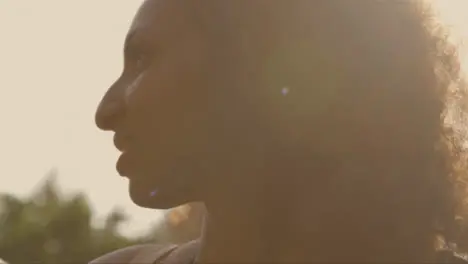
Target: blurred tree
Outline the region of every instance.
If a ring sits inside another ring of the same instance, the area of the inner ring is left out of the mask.
[[[53,170],[47,175],[43,184],[29,196],[24,198],[9,194],[0,194],[0,257],[10,264],[37,263],[57,264],[66,263],[86,263],[95,258],[111,251],[131,245],[145,242],[164,243],[181,243],[199,237],[204,213],[204,206],[200,203],[193,203],[185,205],[166,211],[165,220],[157,224],[150,230],[149,235],[133,239],[127,238],[119,234],[118,229],[121,224],[129,219],[123,210],[117,208],[107,215],[103,227],[96,227],[92,226],[93,213],[89,202],[83,193],[77,193],[63,196],[57,183],[57,171]]]
[[[0,256],[10,264],[31,263],[85,263],[96,257],[116,249],[127,246],[136,242],[121,236],[118,232],[118,226],[128,218],[121,210],[112,211],[107,217],[104,227],[96,228],[91,225],[92,213],[89,203],[84,194],[79,193],[65,198],[60,192],[56,182],[57,172],[53,171],[48,176],[42,186],[28,198],[22,199],[13,195],[4,194],[0,198]]]
[[[166,211],[165,217],[165,221],[163,221],[154,226],[146,240],[157,243],[184,243],[200,237],[202,228],[203,221],[205,214],[205,206],[201,203],[189,203]]]
[[[179,243],[187,242],[200,237],[201,233],[206,210],[203,203],[190,203],[173,209],[167,214],[165,223],[166,223],[168,231],[173,238],[174,242]]]

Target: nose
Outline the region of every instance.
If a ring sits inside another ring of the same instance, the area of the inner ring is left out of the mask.
[[[97,108],[95,115],[95,122],[98,128],[106,131],[110,130],[114,130],[117,125],[123,117],[125,113],[125,103],[123,97],[119,91],[118,86],[119,80],[108,89],[108,90],[102,99]]]

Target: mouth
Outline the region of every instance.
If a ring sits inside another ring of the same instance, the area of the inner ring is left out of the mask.
[[[116,163],[116,169],[120,176],[128,177],[129,175],[129,171],[128,171],[131,164],[130,160],[129,162],[128,152],[126,149],[126,142],[127,144],[125,137],[122,137],[120,133],[115,133],[113,138],[113,142],[117,150],[121,152],[121,154],[118,159]]]

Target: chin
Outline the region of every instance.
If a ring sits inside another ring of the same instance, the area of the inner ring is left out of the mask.
[[[129,194],[132,201],[137,205],[144,208],[157,209],[168,209],[182,205],[191,202],[198,200],[186,190],[183,190],[183,188],[177,188],[166,186],[162,186],[158,189],[158,193],[152,197],[151,193],[153,189],[147,186],[151,186],[150,184],[143,182],[139,182],[135,180],[130,180],[129,187]]]

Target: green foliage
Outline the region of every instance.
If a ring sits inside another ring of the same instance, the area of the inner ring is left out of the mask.
[[[97,257],[117,249],[136,244],[147,242],[161,243],[174,242],[184,242],[193,238],[199,234],[199,226],[197,221],[186,221],[180,225],[175,226],[163,221],[152,228],[147,236],[132,239],[122,236],[118,231],[119,226],[129,218],[123,210],[116,209],[108,214],[102,227],[96,227],[92,225],[93,213],[89,202],[83,193],[77,193],[70,195],[63,195],[57,184],[57,172],[52,171],[38,190],[25,199],[11,194],[0,194],[0,258],[11,264],[34,263],[60,264],[65,263],[86,263]],[[200,212],[198,209],[192,212]]]
[[[118,226],[128,218],[123,212],[117,210],[110,213],[104,226],[100,228],[92,227],[91,222],[93,215],[89,203],[84,194],[78,193],[65,198],[60,192],[56,183],[56,174],[51,174],[37,192],[24,199],[8,194],[4,194],[0,196],[1,209],[0,214],[0,256],[10,264],[21,263],[85,263],[94,258],[113,250],[133,244],[132,240],[121,236],[118,232]]]

